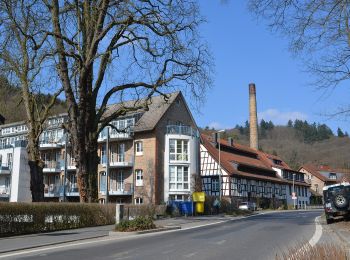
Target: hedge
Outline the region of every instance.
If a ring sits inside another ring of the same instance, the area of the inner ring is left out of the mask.
[[[63,203],[0,203],[0,237],[44,232],[48,232],[62,230],[111,224],[115,224],[115,204],[109,204],[105,205],[99,204]]]

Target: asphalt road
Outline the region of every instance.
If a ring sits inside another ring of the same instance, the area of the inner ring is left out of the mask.
[[[59,245],[40,251],[34,250],[22,255],[15,255],[11,259],[57,259],[62,260],[75,259],[140,259],[145,260],[152,259],[190,259],[194,260],[213,259],[275,259],[276,254],[289,247],[308,241],[313,235],[315,231],[315,224],[314,219],[321,214],[321,211],[312,211],[304,212],[298,211],[294,212],[271,213],[250,217],[245,219],[232,221],[209,226],[172,232],[140,235],[134,238],[115,239],[96,239],[95,241],[76,243],[76,245]]]

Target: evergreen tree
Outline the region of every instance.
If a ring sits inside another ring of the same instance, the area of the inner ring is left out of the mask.
[[[292,120],[289,120],[287,124],[287,128],[288,127],[292,128],[293,127],[293,123]]]
[[[337,132],[337,136],[340,137],[344,137],[345,135],[342,130],[338,127]]]

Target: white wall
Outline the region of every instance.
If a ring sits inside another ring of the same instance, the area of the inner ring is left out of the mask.
[[[192,191],[193,187],[194,180],[193,175],[196,174],[200,177],[199,160],[199,138],[191,136],[186,135],[172,134],[166,134],[165,137],[164,161],[164,201],[167,202],[170,195],[176,195],[174,194],[183,195],[190,195]],[[189,167],[189,190],[177,191],[169,191],[169,169],[170,165],[181,165]],[[169,139],[188,140],[189,158],[188,162],[177,162],[171,163],[169,160]]]
[[[30,181],[30,169],[28,164],[28,160],[27,153],[25,148],[18,147],[14,149],[14,159],[12,175],[12,186],[11,193],[10,202],[31,202]]]

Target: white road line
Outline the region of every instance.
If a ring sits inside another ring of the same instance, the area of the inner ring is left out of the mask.
[[[0,259],[3,258],[11,257],[21,255],[36,253],[44,251],[47,251],[55,249],[59,249],[63,248],[79,246],[110,241],[126,239],[131,239],[143,237],[148,236],[153,236],[162,234],[166,233],[177,232],[199,228],[203,227],[222,223],[230,221],[232,219],[226,219],[224,220],[205,224],[192,227],[190,227],[179,229],[171,230],[160,232],[150,233],[144,234],[140,234],[136,236],[134,235],[119,237],[112,237],[114,238],[108,237],[108,238],[91,241],[85,241],[73,243],[69,243],[69,242],[57,245],[43,247],[30,249],[25,249],[22,251],[11,252],[6,254],[0,255]],[[247,216],[235,219],[236,220],[248,218],[258,215],[250,215],[252,216]]]
[[[225,240],[220,240],[222,241],[218,241],[214,244],[221,245],[223,244],[227,241]]]
[[[322,235],[322,226],[319,221],[320,217],[321,216],[319,216],[315,218],[315,224],[316,226],[315,231],[312,237],[309,241],[309,243],[312,247],[315,246],[320,239]]]
[[[184,256],[184,257],[189,258],[190,258],[197,254],[197,252],[195,252],[185,255]]]

